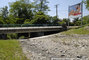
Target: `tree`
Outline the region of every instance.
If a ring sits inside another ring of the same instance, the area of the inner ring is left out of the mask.
[[[61,20],[55,16],[54,16],[50,18],[52,19],[51,20],[52,24],[59,24],[57,23]]]
[[[8,12],[9,14],[8,9],[8,7],[6,5],[3,9],[2,7],[2,16],[3,18],[7,18],[8,16]]]
[[[18,0],[18,1],[11,3],[10,4],[10,13],[13,17],[17,18],[17,23],[19,24],[23,24],[26,19],[30,19],[30,21],[33,17],[33,13],[32,9],[33,7],[31,3],[29,2],[26,1],[28,0]]]
[[[83,18],[83,24],[89,24],[89,15],[85,16]]]
[[[49,20],[49,18],[47,14],[46,16],[43,12],[39,11],[39,13],[38,11],[34,17],[34,19],[30,21],[30,24],[48,24]]]
[[[81,19],[77,18],[74,18],[74,22],[73,20],[74,26],[80,26],[81,24]]]
[[[40,11],[45,12],[49,11],[49,8],[47,4],[48,4],[48,1],[46,0],[34,0],[35,12],[36,12]]]
[[[24,24],[30,24],[30,21],[32,20],[26,19],[24,22]]]
[[[63,19],[63,20],[66,24],[68,27],[68,23],[70,23],[70,20],[66,18]],[[71,24],[69,24],[69,25],[70,25]]]
[[[87,9],[89,10],[89,0],[84,0],[85,4]]]
[[[8,7],[6,6],[1,9],[0,21],[1,24],[7,24],[8,16],[9,11],[8,13]]]
[[[0,15],[0,24],[4,24],[4,21]],[[0,27],[1,27],[1,26],[0,25]]]

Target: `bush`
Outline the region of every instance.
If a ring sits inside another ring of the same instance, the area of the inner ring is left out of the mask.
[[[20,36],[19,39],[24,39],[26,37],[24,36]]]
[[[15,33],[11,34],[7,34],[7,38],[10,39],[17,39],[17,34]]]

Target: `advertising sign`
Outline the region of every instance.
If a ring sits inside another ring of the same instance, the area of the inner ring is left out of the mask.
[[[82,15],[81,6],[82,6],[80,2],[79,4],[73,5],[69,7],[69,17],[72,18],[80,17]]]

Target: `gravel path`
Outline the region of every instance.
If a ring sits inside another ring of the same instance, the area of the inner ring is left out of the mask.
[[[66,36],[68,35],[63,35],[59,33],[57,34],[55,34],[47,36],[39,37],[35,38],[31,38],[27,40],[20,40],[23,51],[26,55],[28,59],[33,60],[53,60],[51,59],[54,58],[76,58],[84,60],[84,59],[87,60],[85,59],[89,58],[89,35],[72,35],[68,36],[70,35]],[[59,60],[57,59],[53,59],[54,60]]]

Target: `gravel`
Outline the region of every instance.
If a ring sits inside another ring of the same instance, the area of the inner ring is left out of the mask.
[[[28,59],[33,60],[52,60],[52,58],[71,58],[75,58],[75,59],[76,60],[76,58],[80,59],[82,60],[86,59],[85,60],[89,58],[89,35],[63,35],[60,33],[56,34],[40,37],[32,38],[25,40],[20,40],[23,52],[24,52]],[[55,59],[57,60],[59,59]]]

